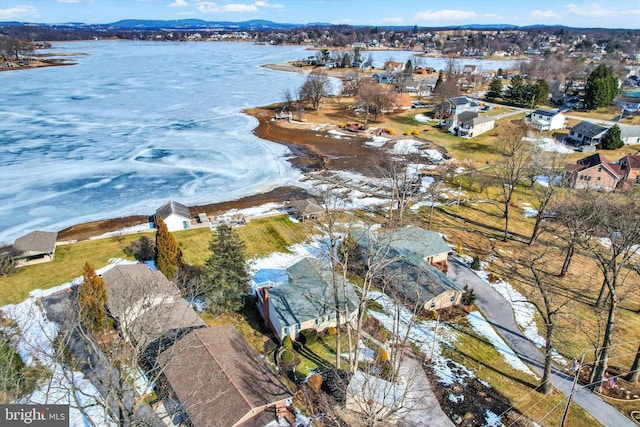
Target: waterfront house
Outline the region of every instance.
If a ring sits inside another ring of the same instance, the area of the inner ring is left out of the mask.
[[[52,261],[54,257],[56,245],[57,232],[38,231],[34,231],[16,239],[11,249],[11,254],[15,261],[18,267]]]
[[[170,200],[157,209],[156,214],[156,218],[161,217],[167,226],[167,227],[170,232],[182,230],[189,228],[192,219],[189,208],[186,205]]]

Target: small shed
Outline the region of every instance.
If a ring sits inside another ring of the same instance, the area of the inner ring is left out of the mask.
[[[12,247],[11,253],[15,260],[18,267],[28,265],[52,261],[54,256],[56,246],[57,232],[38,231],[34,231],[16,239]]]
[[[297,218],[303,221],[307,219],[314,219],[321,215],[325,211],[321,206],[317,204],[315,200],[308,198],[309,199],[298,200],[291,203],[292,212],[295,216]]]
[[[162,218],[170,232],[182,230],[189,228],[191,221],[191,216],[189,208],[187,206],[175,201],[170,200],[157,209],[156,214],[156,222],[158,217],[162,217]]]

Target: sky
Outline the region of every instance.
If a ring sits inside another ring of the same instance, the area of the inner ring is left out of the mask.
[[[437,26],[480,24],[510,24],[522,26],[538,24],[556,24],[574,27],[594,27],[640,29],[640,0],[604,0],[567,2],[559,0],[454,0],[444,1],[422,0],[83,0],[0,0],[0,21],[14,21],[48,23],[81,22],[90,24],[109,23],[124,19],[159,19],[164,20],[194,18],[210,21],[227,21],[238,22],[253,19],[263,19],[281,23],[305,24],[315,22],[338,24],[384,26],[388,25]]]

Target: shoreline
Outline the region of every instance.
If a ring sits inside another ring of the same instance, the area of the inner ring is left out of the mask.
[[[257,119],[259,125],[251,131],[260,138],[286,146],[291,150],[292,155],[288,160],[293,167],[304,172],[323,170],[332,170],[355,171],[364,175],[375,176],[379,175],[378,159],[380,151],[363,145],[367,138],[354,134],[349,140],[332,138],[310,128],[314,123],[305,123],[298,125],[283,126],[271,119],[275,116],[275,105],[248,108],[241,112]],[[277,187],[269,191],[231,200],[227,200],[200,205],[188,206],[194,218],[198,213],[203,212],[210,216],[215,216],[232,209],[243,209],[273,202],[284,202],[309,197],[310,195],[303,187],[293,186]],[[150,215],[135,215],[91,221],[70,226],[58,231],[58,240],[82,240],[148,221]],[[308,114],[308,118],[313,119],[313,114]]]

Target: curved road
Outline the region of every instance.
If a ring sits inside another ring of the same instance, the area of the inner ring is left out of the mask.
[[[543,354],[527,338],[523,336],[516,324],[511,305],[503,296],[487,283],[478,277],[472,270],[455,259],[449,257],[449,269],[448,276],[460,284],[466,284],[473,288],[477,296],[476,303],[492,325],[519,357],[542,377],[544,362]],[[638,427],[633,422],[589,390],[577,388],[573,395],[573,401],[600,422],[604,427]],[[555,369],[552,373],[552,382],[554,387],[565,395],[569,395],[572,385],[572,378],[564,373]]]

